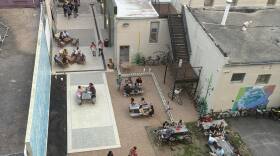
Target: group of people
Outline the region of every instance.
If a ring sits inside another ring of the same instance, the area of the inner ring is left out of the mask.
[[[167,128],[173,127],[177,129],[180,128],[184,127],[183,126],[183,122],[184,121],[180,120],[177,122],[171,122],[165,121],[162,126],[164,129],[169,129]]]
[[[207,129],[207,133],[213,135],[211,136],[218,137],[223,136],[224,132],[224,127],[225,129],[224,124],[224,122],[220,122],[220,124],[214,124],[209,127],[209,129]]]
[[[73,50],[72,54],[69,57],[67,49],[64,49],[60,50],[58,55],[54,55],[56,56],[54,58],[56,62],[60,62],[65,65],[69,63],[71,64],[75,63],[82,64],[84,63],[86,58],[84,54],[83,54],[79,48],[78,46],[77,48]]]
[[[126,81],[125,79],[124,94],[126,96],[130,96],[132,92],[136,93],[136,94],[141,91],[142,91],[142,86],[143,86],[142,84],[143,82],[141,77],[138,77],[135,81],[135,82],[134,84],[131,77],[129,77]]]
[[[91,43],[90,48],[93,56],[96,56],[97,49],[98,47],[98,56],[102,56],[103,54],[104,43],[100,40],[99,39],[98,44],[97,46],[94,42]]]
[[[154,113],[154,109],[153,105],[150,105],[146,102],[144,97],[142,97],[139,103],[136,103],[134,98],[131,98],[130,101],[130,105],[133,105],[131,106],[138,104],[139,106],[139,111],[141,114],[146,116],[147,115],[151,115],[151,117]],[[144,111],[145,104],[146,106],[150,106],[148,107],[146,107]]]
[[[72,14],[72,12],[74,13],[74,17],[75,19],[78,15],[79,0],[65,0],[65,1],[62,7],[63,8],[64,16],[67,17],[68,17],[68,20]]]
[[[80,86],[79,85],[76,93],[77,97],[81,99],[82,98],[82,94],[85,93],[90,93],[92,98],[96,97],[96,90],[93,83],[89,83],[89,85],[85,88],[83,88]]]
[[[74,38],[70,37],[69,33],[65,30],[63,31],[62,31],[56,34],[55,37],[58,43],[58,46],[62,47],[69,43],[73,41],[73,39]]]

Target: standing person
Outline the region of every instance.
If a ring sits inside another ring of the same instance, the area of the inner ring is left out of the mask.
[[[99,56],[102,55],[103,55],[103,49],[104,45],[102,41],[100,39],[98,43],[99,52]]]
[[[108,156],[114,156],[112,151],[109,151],[107,155]]]
[[[95,56],[96,56],[96,45],[93,41],[90,46],[91,52],[92,50],[92,55]]]
[[[68,19],[69,19],[72,13],[73,8],[73,4],[70,2],[69,1],[67,9]]]
[[[129,155],[127,156],[138,156],[136,149],[137,151],[137,147],[135,146],[131,148],[129,152]]]
[[[74,17],[75,19],[78,15],[78,2],[76,2],[74,1],[73,9],[74,13]]]
[[[64,16],[66,17],[67,15],[67,9],[68,11],[67,7],[68,9],[68,5],[66,1],[64,2],[62,7],[63,7]]]

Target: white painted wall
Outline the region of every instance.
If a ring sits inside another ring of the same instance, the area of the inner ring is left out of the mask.
[[[120,46],[129,46],[130,48],[130,62],[132,62],[135,55],[138,52],[145,56],[151,56],[155,51],[160,50],[164,50],[166,51],[168,44],[170,47],[170,39],[168,27],[167,19],[136,19],[130,20],[120,19],[116,19],[115,28],[115,51],[116,55],[115,59],[117,59],[116,61],[118,64]],[[159,21],[160,23],[159,30],[158,43],[149,43],[150,27],[150,22],[154,22],[155,21]],[[123,23],[129,23],[129,27],[123,27]]]
[[[172,4],[174,5],[176,9],[180,9],[180,4],[187,5],[194,8],[199,8],[204,7],[204,1],[206,0],[171,0]],[[267,1],[269,0],[238,0],[237,5],[238,6],[254,6],[263,7],[267,6]],[[218,7],[225,6],[225,4],[226,0],[214,0],[213,6],[216,7]],[[277,0],[275,6],[280,6],[280,0]]]
[[[261,86],[274,85],[276,86],[273,93],[269,98],[269,100],[268,107],[279,106],[280,104],[280,88],[279,90],[280,82],[280,64],[274,64],[270,65],[260,65],[240,66],[236,66],[226,67],[222,70],[221,75],[219,81],[216,86],[214,98],[213,97],[214,109],[215,111],[219,111],[224,110],[231,109],[233,105],[239,91],[241,87]],[[258,75],[262,74],[271,74],[271,76],[270,81],[266,84],[255,84],[258,76]],[[246,73],[245,77],[243,82],[237,83],[239,82],[231,82],[231,78],[233,73]]]
[[[202,28],[199,24],[194,18],[187,8],[186,9],[186,19],[188,28],[191,47],[192,52],[190,60],[193,67],[197,67],[202,66],[202,69],[199,82],[198,92],[198,94],[199,92],[201,97],[205,97],[209,83],[209,81],[212,77],[211,89],[209,90],[209,94],[207,95],[208,109],[212,108],[212,105],[214,105],[213,93],[215,92],[216,87],[215,87],[219,81],[219,76],[223,67],[227,60],[220,51],[215,45]]]

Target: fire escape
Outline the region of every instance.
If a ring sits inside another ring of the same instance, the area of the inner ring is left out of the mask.
[[[185,86],[188,91],[191,95],[195,95],[198,85],[200,74],[203,67],[193,67],[190,63],[191,46],[190,43],[188,31],[184,13],[185,13],[184,7],[182,7],[181,14],[178,14],[176,10],[171,3],[162,3],[157,0],[152,0],[152,4],[159,14],[160,18],[168,18],[168,22],[170,38],[171,42],[172,59],[172,63],[166,66],[166,71],[169,66],[174,77],[173,93],[177,86]]]

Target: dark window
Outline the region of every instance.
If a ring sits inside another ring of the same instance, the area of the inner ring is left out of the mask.
[[[267,3],[267,5],[275,5],[276,4],[276,0],[268,0]]]
[[[256,81],[256,84],[267,84],[269,82],[271,75],[272,74],[264,74],[262,75],[258,75],[258,77]]]
[[[161,23],[157,22],[151,22],[150,29],[150,35],[149,42],[152,43],[157,43],[158,41],[159,24]]]
[[[204,2],[204,6],[213,6],[214,0],[205,0]]]
[[[245,73],[235,73],[232,75],[231,82],[243,82],[243,81],[245,77]]]
[[[232,1],[231,5],[234,6],[236,6],[238,2],[238,0],[232,0]]]

